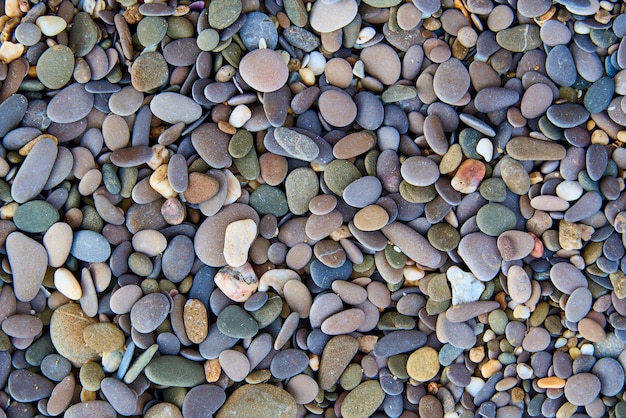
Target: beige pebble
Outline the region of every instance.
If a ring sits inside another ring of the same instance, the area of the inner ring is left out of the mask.
[[[78,190],[80,194],[84,196],[88,196],[94,193],[100,185],[102,181],[102,172],[98,169],[94,168],[86,172],[82,179],[80,181],[78,185]]]
[[[195,344],[199,344],[204,341],[208,334],[208,314],[204,305],[198,299],[188,299],[185,304],[183,316],[185,331],[189,340]]]
[[[17,59],[21,56],[25,49],[24,45],[17,43],[15,43],[8,41],[2,43],[0,47],[0,61],[4,63],[4,64],[8,64]]]
[[[238,200],[242,193],[241,184],[239,181],[231,171],[227,169],[223,171],[226,176],[227,186],[227,191],[225,200],[223,205],[228,205],[233,203]]]
[[[353,220],[355,227],[362,231],[375,231],[380,229],[386,225],[389,220],[389,216],[386,210],[377,205],[369,205],[357,212]]]
[[[57,16],[48,15],[44,16],[40,16],[35,23],[44,35],[51,37],[55,36],[62,32],[67,27],[67,23],[64,18]]]
[[[228,120],[229,124],[236,128],[242,127],[251,117],[252,113],[249,107],[242,104],[235,107],[232,112]]]
[[[547,377],[541,378],[537,380],[537,386],[540,388],[547,389],[551,388],[554,389],[563,388],[566,382],[565,379],[560,378],[556,376]]]
[[[224,242],[224,257],[227,263],[234,267],[239,267],[245,264],[247,260],[250,247],[257,236],[257,225],[252,219],[245,219],[230,223],[226,228]]]
[[[141,252],[149,257],[153,257],[163,253],[167,246],[167,241],[165,237],[161,232],[154,230],[147,229],[145,230],[139,231],[133,236],[132,241],[133,248],[138,252]]]
[[[177,196],[177,194],[172,188],[169,182],[168,177],[168,165],[164,164],[157,168],[151,176],[150,175],[149,183],[152,188],[162,196],[166,198],[172,198]]]
[[[285,295],[284,294],[283,290],[286,283],[291,280],[301,280],[300,275],[296,272],[292,270],[288,269],[274,269],[266,272],[261,276],[259,286],[259,291],[263,291],[265,292],[272,288],[281,296]]]
[[[69,255],[73,240],[73,232],[71,227],[65,222],[57,222],[50,227],[43,236],[43,244],[48,254],[48,264],[52,267],[61,267],[67,259]]]
[[[82,291],[80,285],[78,281],[72,272],[66,268],[60,268],[55,271],[54,276],[54,284],[58,291],[60,292],[68,298],[72,300],[79,300],[82,295]]]

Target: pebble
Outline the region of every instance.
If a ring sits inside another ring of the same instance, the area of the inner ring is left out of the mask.
[[[276,415],[286,417],[295,417],[297,412],[297,405],[293,397],[285,390],[275,386],[265,383],[262,383],[253,385],[247,384],[240,387],[234,391],[226,401],[222,408],[217,412],[216,417],[221,418],[238,416],[257,415],[267,416],[272,415]]]
[[[145,374],[149,381],[157,385],[161,385],[177,387],[193,387],[205,382],[205,377],[203,368],[201,364],[178,356],[162,355],[151,360],[144,370]]]
[[[568,378],[564,388],[564,395],[569,402],[577,406],[584,406],[590,403],[599,395],[601,388],[601,384],[600,379],[593,374],[589,373],[578,373]]]

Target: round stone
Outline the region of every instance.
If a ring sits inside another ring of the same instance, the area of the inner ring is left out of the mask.
[[[434,75],[433,82],[433,89],[438,98],[445,103],[454,104],[459,101],[468,91],[470,84],[470,76],[468,71],[462,63],[457,58],[451,58],[439,65]]]
[[[154,331],[165,319],[169,313],[171,304],[167,296],[161,293],[151,293],[138,300],[133,306],[130,313],[130,318],[132,326],[138,331],[142,333],[148,333]]]
[[[169,77],[169,72],[168,65],[161,53],[157,52],[147,52],[142,54],[134,61],[130,71],[132,84],[135,89],[140,92],[148,92],[157,89],[166,83]]]
[[[600,394],[601,386],[601,380],[593,374],[589,373],[578,373],[568,378],[564,388],[564,395],[567,400],[574,405],[579,406],[585,406],[592,402]]]
[[[74,69],[75,62],[74,59],[74,54],[70,48],[64,45],[58,44],[45,50],[37,62],[37,76],[43,85],[50,89],[59,89],[65,86],[71,79]]]
[[[261,92],[272,92],[278,90],[286,83],[289,73],[288,67],[280,54],[272,49],[265,48],[252,51],[248,53],[244,56],[239,64],[239,70],[244,81],[254,89]]]
[[[431,380],[438,374],[440,365],[437,351],[430,347],[426,346],[418,349],[409,356],[407,363],[407,371],[409,376],[418,381],[423,382]]]

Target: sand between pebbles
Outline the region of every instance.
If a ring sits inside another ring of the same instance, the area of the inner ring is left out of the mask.
[[[4,0],[0,52],[0,258],[0,417],[66,416],[227,417],[523,417],[625,417],[626,277],[624,170],[626,166],[626,20],[623,3],[606,0],[495,2],[491,1],[387,0],[230,0],[150,2],[89,0],[36,2]]]

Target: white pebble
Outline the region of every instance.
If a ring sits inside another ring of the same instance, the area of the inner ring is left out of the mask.
[[[484,381],[478,377],[472,376],[469,384],[465,389],[471,396],[475,396],[485,385]]]
[[[496,335],[494,331],[490,329],[489,329],[487,330],[486,330],[483,336],[483,342],[485,342],[485,343],[495,339],[496,337]]]
[[[514,309],[513,313],[514,317],[518,319],[528,319],[530,316],[530,308],[527,306],[523,305],[519,305]]]
[[[556,192],[557,196],[564,200],[569,201],[574,201],[578,199],[582,196],[583,192],[583,188],[577,181],[569,180],[565,180],[558,184],[556,188]]]
[[[324,71],[326,63],[326,59],[321,53],[317,51],[312,51],[307,57],[303,62],[303,66],[305,66],[311,70],[313,74],[317,76],[321,75]],[[307,61],[305,65],[304,61]]]
[[[593,356],[594,354],[594,347],[592,344],[586,343],[580,347],[581,354]]]
[[[41,16],[35,21],[36,25],[41,31],[45,35],[50,37],[55,36],[62,32],[67,26],[67,22],[62,18],[58,16]]]
[[[490,162],[493,156],[493,143],[487,138],[481,138],[478,143],[476,147],[476,149],[477,153],[481,155],[485,160],[485,161]]]
[[[61,293],[68,298],[72,300],[79,300],[82,295],[82,290],[78,281],[71,271],[65,268],[58,268],[54,274],[54,284],[57,290]]]
[[[526,379],[530,379],[533,375],[533,370],[531,367],[524,363],[519,363],[516,368],[517,373],[520,378],[526,380]]]
[[[574,29],[575,33],[580,34],[589,34],[591,29],[590,27],[581,21],[576,21],[574,25]]]
[[[559,337],[555,342],[555,348],[560,348],[566,345],[567,343],[567,339],[562,337]]]
[[[246,105],[242,104],[235,107],[232,112],[229,118],[229,124],[236,128],[240,128],[251,118],[252,114],[250,109]]]
[[[356,42],[357,45],[361,45],[368,42],[372,39],[373,39],[376,34],[376,30],[372,27],[371,26],[367,26],[367,27],[362,28],[358,35]]]

